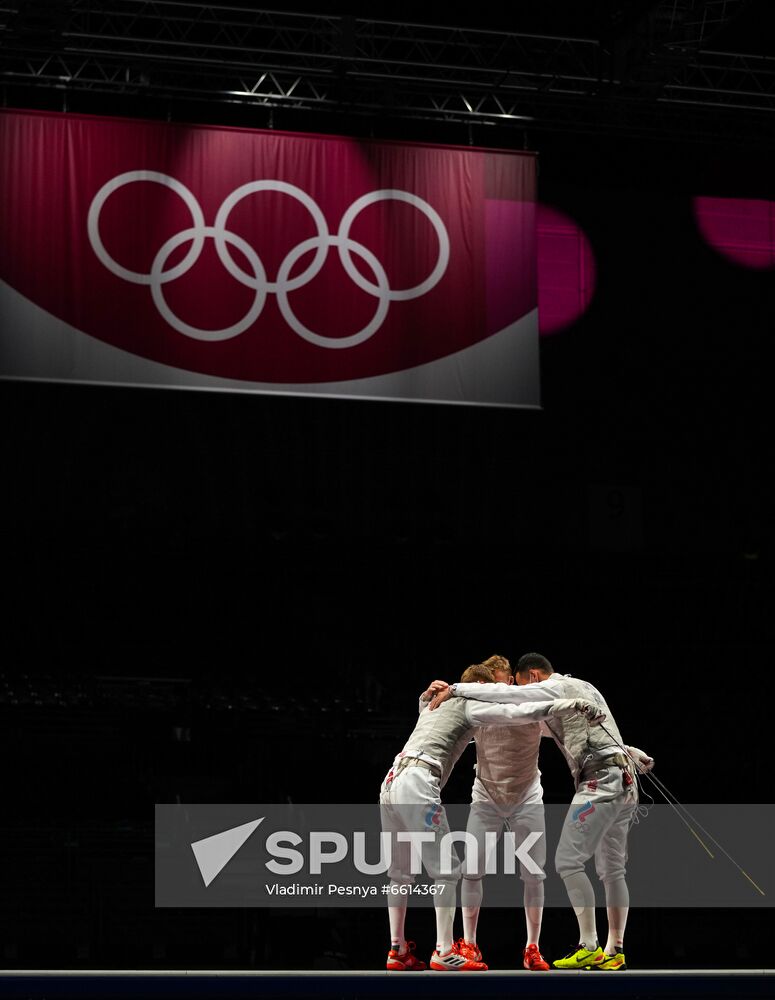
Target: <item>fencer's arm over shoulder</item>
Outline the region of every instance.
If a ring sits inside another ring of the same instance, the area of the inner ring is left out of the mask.
[[[466,714],[471,726],[506,725],[524,725],[537,722],[550,717],[551,709],[556,705],[556,701],[528,702],[520,705],[490,704],[471,700],[466,703]]]
[[[523,704],[529,702],[545,702],[562,696],[560,686],[549,681],[538,684],[520,685],[509,685],[501,683],[481,684],[477,682],[471,683],[459,683],[452,685],[451,689],[453,696],[467,698],[490,703],[513,704]]]
[[[422,712],[429,704],[439,692],[444,691],[449,688],[449,683],[439,679],[433,681],[425,691],[420,695],[418,707],[418,712]]]

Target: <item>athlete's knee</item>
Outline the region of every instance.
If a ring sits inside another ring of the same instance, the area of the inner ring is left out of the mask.
[[[545,871],[547,859],[547,854],[545,838],[543,835],[527,852],[518,854],[520,862],[520,878],[525,882],[532,880],[544,880],[546,876]]]
[[[415,876],[398,870],[390,870],[388,873],[391,883],[394,883],[398,885],[412,885],[415,881]]]
[[[561,878],[565,879],[585,871],[585,860],[579,854],[565,851],[558,849],[555,855],[554,863],[556,872]]]
[[[542,885],[546,877],[546,871],[542,868],[535,872],[529,870],[524,866],[520,866],[520,878],[525,885]]]
[[[581,874],[585,874],[586,870],[583,863],[573,864],[569,863],[561,867],[557,866],[556,870],[558,875],[565,881]]]
[[[596,872],[600,881],[606,886],[625,880],[626,868],[623,860],[612,861],[611,859],[607,859],[604,863],[596,864]]]
[[[545,893],[544,882],[540,880],[524,881],[523,888],[523,899],[525,907],[544,907]]]

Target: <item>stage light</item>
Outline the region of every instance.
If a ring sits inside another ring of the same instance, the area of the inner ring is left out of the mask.
[[[581,317],[588,307],[594,293],[596,274],[595,258],[587,236],[574,220],[556,208],[539,203],[537,211],[537,253],[539,328],[541,335],[551,335],[569,327]]]
[[[750,269],[765,270],[775,267],[775,202],[758,199],[722,198],[698,196],[694,198],[693,207],[698,230],[709,245],[720,254],[733,263]]]

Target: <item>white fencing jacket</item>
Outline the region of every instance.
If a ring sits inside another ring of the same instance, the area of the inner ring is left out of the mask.
[[[480,703],[491,703],[515,706],[545,703],[547,699],[575,699],[582,698],[597,704],[606,715],[603,728],[590,726],[584,715],[576,714],[551,719],[547,727],[567,761],[577,787],[584,779],[585,774],[606,758],[620,752],[620,746],[624,746],[619,729],[603,696],[592,684],[570,676],[554,673],[544,681],[523,685],[460,683],[452,685],[453,698],[473,699]]]

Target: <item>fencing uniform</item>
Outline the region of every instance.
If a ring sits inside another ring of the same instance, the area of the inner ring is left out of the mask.
[[[524,885],[523,900],[526,918],[528,944],[538,944],[544,899],[543,881],[545,877],[546,845],[543,794],[540,772],[537,765],[541,734],[540,722],[516,728],[499,725],[493,725],[475,730],[477,760],[467,832],[475,837],[478,851],[477,864],[464,869],[461,893],[466,941],[475,944],[479,912],[483,899],[483,880],[487,858],[488,834],[495,834],[494,845],[499,842],[505,827],[515,835],[516,843],[522,843],[530,833],[539,832],[541,836],[530,849],[530,855],[538,867],[529,868],[520,862],[520,876]]]
[[[505,727],[530,725],[547,718],[576,712],[576,703],[557,699],[532,700],[522,705],[486,704],[461,698],[445,702],[435,712],[426,707],[420,714],[415,728],[383,781],[380,792],[380,804],[383,829],[393,835],[390,868],[391,890],[413,884],[415,877],[412,871],[412,844],[398,841],[394,835],[400,832],[436,832],[435,842],[422,844],[422,865],[434,882],[438,943],[430,965],[435,968],[443,967],[434,963],[447,947],[451,949],[456,885],[460,877],[460,865],[455,857],[444,857],[438,841],[450,829],[441,799],[441,790],[473,734],[478,728],[498,724]],[[399,925],[403,936],[403,919],[398,920],[393,910],[406,905],[406,896],[397,891],[387,899],[391,908],[391,933]],[[472,687],[495,686],[476,684]]]
[[[576,912],[594,907],[594,893],[585,872],[586,862],[594,856],[597,874],[605,886],[607,906],[627,910],[629,899],[625,882],[628,833],[638,805],[638,788],[632,763],[619,747],[624,745],[619,729],[603,696],[592,684],[567,675],[553,673],[544,681],[518,686],[461,684],[451,686],[453,695],[491,703],[524,704],[539,703],[546,698],[583,698],[596,704],[606,716],[604,728],[591,726],[585,717],[577,715],[547,720],[546,727],[565,757],[574,779],[576,791],[564,822],[555,857],[556,869],[565,882],[571,902]]]
[[[551,699],[535,700],[523,705],[486,704],[462,699],[446,702],[432,713],[427,707],[421,712],[414,730],[383,781],[380,793],[383,827],[388,830],[437,830],[442,834],[449,831],[445,811],[441,803],[441,792],[454,766],[474,734],[481,728],[496,725],[500,729],[529,726],[538,729],[537,721],[556,715],[558,706]],[[389,873],[392,880],[413,883],[414,877],[410,872],[410,844],[406,843],[393,852],[392,863]],[[428,850],[423,850],[423,865],[434,880],[456,883],[460,877],[459,865],[451,873],[441,874],[438,854],[433,845],[427,845]],[[487,797],[487,785],[482,781],[480,795]]]
[[[597,874],[609,891],[625,877],[628,833],[638,804],[638,788],[632,765],[620,748],[624,743],[617,725],[604,698],[596,688],[587,682],[567,676],[560,679],[558,689],[563,697],[583,697],[595,702],[606,715],[605,730],[591,727],[579,717],[555,720],[548,728],[566,758],[574,778],[576,790],[565,820],[555,859],[557,871],[567,881],[573,875],[585,870],[585,862],[594,855]],[[583,905],[582,900],[571,900],[576,905]]]
[[[509,726],[491,725],[474,731],[477,754],[476,774],[472,792],[472,805],[469,826],[483,842],[485,832],[501,833],[505,824],[516,834],[518,843],[531,831],[543,830],[543,791],[537,761],[541,735],[540,723],[534,723],[515,729]],[[543,837],[531,852],[542,869],[544,862],[538,855],[545,847]],[[522,877],[535,877],[522,867]],[[478,868],[481,873],[484,866],[480,864]],[[522,837],[518,833],[525,827]]]

